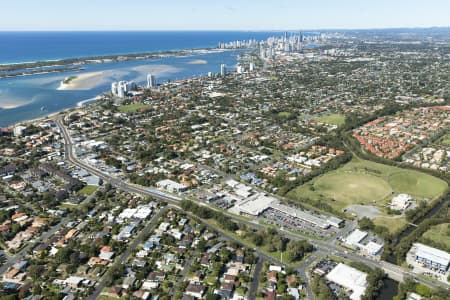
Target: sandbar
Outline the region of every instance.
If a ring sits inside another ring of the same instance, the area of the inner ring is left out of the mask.
[[[169,65],[141,65],[133,68],[132,69],[132,70],[139,72],[144,75],[148,73],[152,73],[158,75],[160,74],[175,73],[181,70],[180,69]]]
[[[64,79],[60,84],[60,86],[56,89],[59,90],[88,90],[93,88],[97,86],[103,82],[104,80],[103,76],[105,72],[101,71],[98,71],[100,72],[93,72],[80,74],[76,75],[76,77],[72,79],[67,83],[64,83]]]
[[[26,104],[26,103],[11,104],[7,103],[9,104],[0,104],[0,109],[11,109],[19,107]]]
[[[32,102],[32,101],[23,100],[1,99],[0,100],[0,109],[12,109],[20,107],[28,104]]]
[[[201,65],[209,63],[205,60],[199,59],[196,60],[192,60],[188,62],[187,63],[187,64],[196,65]]]

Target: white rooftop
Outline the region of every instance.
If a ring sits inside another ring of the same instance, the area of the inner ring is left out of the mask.
[[[383,246],[383,245],[370,241],[367,245],[364,246],[365,250],[370,254],[372,255],[376,255],[382,250]]]
[[[350,235],[345,238],[345,243],[349,245],[355,246],[368,235],[368,233],[364,231],[358,230],[360,229],[355,229]]]
[[[446,266],[450,263],[450,254],[444,251],[418,243],[413,243],[416,248],[416,253],[415,251],[416,256],[427,259],[436,263]]]
[[[329,272],[326,276],[327,279],[345,288],[353,291],[354,292],[350,295],[350,299],[355,300],[359,300],[365,292],[367,286],[367,282],[366,280],[367,274],[356,269],[341,263],[339,263],[334,269]]]
[[[272,202],[277,200],[273,197],[271,197],[260,194],[254,196],[238,205],[238,209],[242,212],[246,213],[247,214],[254,215],[256,216],[260,214],[269,207]]]

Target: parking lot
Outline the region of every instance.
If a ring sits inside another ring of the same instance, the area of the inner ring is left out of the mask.
[[[333,227],[329,227],[328,229],[323,229],[310,223],[298,218],[293,217],[275,209],[269,208],[260,216],[261,220],[267,223],[283,227],[290,230],[297,231],[319,238],[328,238],[332,237],[337,233],[338,229]]]

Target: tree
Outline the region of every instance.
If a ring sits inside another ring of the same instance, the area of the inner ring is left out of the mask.
[[[41,284],[35,284],[33,287],[32,294],[35,295],[40,295],[42,293],[42,289],[40,285]]]
[[[373,230],[375,226],[372,220],[367,217],[362,217],[358,222],[358,224],[361,230]]]
[[[45,269],[43,265],[31,265],[28,269],[28,274],[32,279],[34,281],[39,280],[37,279],[42,278],[42,274],[44,273]],[[35,285],[39,286],[38,284]]]

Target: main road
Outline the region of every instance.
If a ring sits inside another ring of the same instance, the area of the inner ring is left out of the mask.
[[[280,233],[294,240],[307,240],[314,245],[316,249],[326,253],[345,258],[354,261],[361,262],[373,267],[382,268],[393,280],[402,281],[407,276],[415,278],[415,280],[423,284],[433,287],[438,287],[449,288],[448,284],[442,282],[438,282],[419,277],[407,269],[384,261],[377,261],[348,251],[336,245],[333,240],[327,241],[316,240],[284,230],[279,230]],[[63,136],[65,143],[65,151],[66,159],[75,165],[86,170],[92,174],[95,175],[114,186],[125,191],[151,197],[173,205],[178,207],[179,201],[183,199],[172,195],[137,185],[127,183],[122,180],[107,174],[78,159],[73,152],[73,143],[69,132],[62,122],[60,118],[55,120]],[[244,220],[240,218],[227,214],[231,218],[237,222],[246,224],[253,227],[266,228],[264,225]],[[267,256],[262,253],[259,253],[268,259],[273,261],[273,258]],[[220,228],[219,232],[224,232]]]

